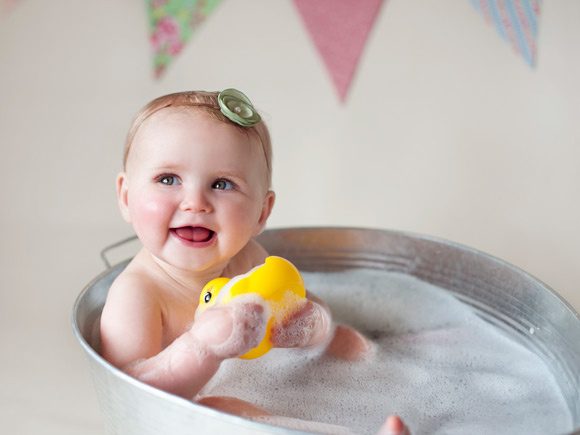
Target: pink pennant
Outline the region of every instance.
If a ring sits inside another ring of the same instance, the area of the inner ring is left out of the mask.
[[[301,16],[331,76],[341,101],[344,101],[361,55],[367,38],[383,0],[294,0],[295,5]]]
[[[0,0],[0,12],[7,14],[9,12],[22,0]]]

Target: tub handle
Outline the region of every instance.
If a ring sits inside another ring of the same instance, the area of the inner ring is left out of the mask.
[[[107,268],[108,270],[112,267],[110,262],[108,258],[107,257],[107,253],[108,253],[116,248],[124,245],[137,239],[137,235],[133,235],[129,237],[128,237],[110,245],[106,247],[101,251],[100,255],[102,260]]]

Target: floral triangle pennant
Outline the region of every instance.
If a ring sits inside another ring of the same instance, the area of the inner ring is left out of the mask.
[[[383,0],[294,0],[295,5],[330,74],[341,101],[344,101],[352,80],[360,57],[367,39]]]
[[[213,11],[221,0],[146,0],[149,22],[150,40],[153,53],[154,71],[156,79],[161,77],[170,63],[180,53],[195,31]]]
[[[470,0],[476,9],[483,14],[487,22],[493,25],[502,38],[511,44],[515,53],[521,55],[528,64],[533,67],[536,62],[537,51],[538,23],[538,19],[540,12],[541,0]]]

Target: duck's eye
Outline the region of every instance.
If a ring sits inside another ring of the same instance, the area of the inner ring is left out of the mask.
[[[206,292],[206,294],[204,296],[204,301],[205,303],[209,303],[212,297],[212,296],[211,292]]]

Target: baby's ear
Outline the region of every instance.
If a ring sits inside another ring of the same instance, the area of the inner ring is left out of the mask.
[[[128,181],[127,176],[125,172],[121,172],[117,175],[116,182],[116,186],[118,203],[121,213],[123,217],[126,222],[131,223],[131,218],[129,209],[128,204]]]
[[[273,208],[275,201],[275,193],[272,191],[268,191],[263,201],[262,206],[261,214],[257,223],[255,232],[252,237],[259,235],[264,229],[266,225],[267,220],[269,217]]]

